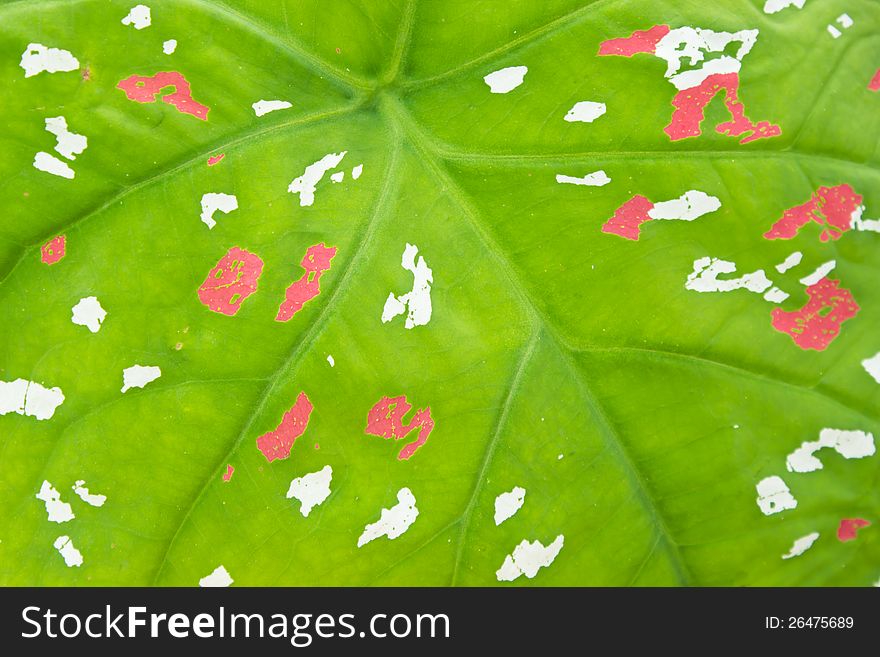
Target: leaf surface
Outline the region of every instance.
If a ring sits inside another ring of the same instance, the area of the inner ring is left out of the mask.
[[[195,585],[222,563],[237,585],[492,585],[503,562],[522,540],[565,543],[553,564],[513,585],[868,585],[880,576],[878,457],[847,459],[826,448],[819,472],[787,473],[786,456],[825,428],[880,433],[880,387],[860,364],[879,351],[878,234],[852,230],[824,243],[814,222],[787,241],[761,237],[790,208],[807,202],[819,187],[848,184],[862,196],[866,218],[880,217],[880,95],[866,88],[880,61],[878,5],[870,0],[833,0],[765,15],[758,0],[487,2],[151,1],[152,25],[140,31],[120,23],[133,3],[37,0],[0,3],[0,70],[4,91],[0,168],[0,381],[24,379],[62,388],[65,399],[48,421],[9,412],[0,418],[0,580],[7,585]],[[739,97],[750,117],[780,125],[781,135],[744,144],[712,128],[729,118],[721,94],[708,104],[700,136],[674,141],[665,133],[675,92],[658,57],[598,56],[601,43],[658,25],[760,32],[739,73]],[[773,304],[746,290],[705,294],[684,288],[695,261],[707,256],[737,263],[737,275],[761,269],[790,296],[778,307],[793,312],[809,301],[801,279],[827,260],[860,308],[824,350],[805,350],[770,324]],[[636,242],[602,231],[603,224],[634,194],[659,203],[693,189],[718,197],[721,208],[694,221],[646,221]],[[233,317],[208,310],[196,290],[232,246],[258,255],[264,266],[256,288]],[[436,422],[428,440],[408,461],[396,458],[405,443],[366,434],[368,412],[382,398],[402,395]],[[406,329],[403,316],[382,323],[385,299],[410,292],[414,276],[400,265],[407,244],[415,245],[433,273],[431,321]],[[210,108],[205,122],[164,102],[134,103],[117,83],[163,71],[183,73],[195,100]],[[316,295],[285,323],[274,319],[307,249],[319,243],[338,249]],[[33,168],[36,151],[58,155],[43,120],[63,114],[71,131],[89,138],[69,180]],[[302,391],[315,407],[289,458],[268,462],[255,440],[276,428]],[[404,534],[358,546],[358,538],[405,486],[413,492],[420,515]],[[80,69],[25,77],[18,60],[30,42],[71,51]],[[342,183],[323,176],[310,206],[286,189],[310,164],[344,150]],[[305,517],[287,493],[290,481],[332,466],[331,494]],[[758,481],[775,474],[786,480],[798,508],[765,517],[756,503]],[[69,523],[51,523],[37,494],[47,479],[77,515]],[[92,295],[108,313],[97,334],[71,321],[71,307]],[[529,67],[522,84],[508,93],[492,93],[482,77],[512,65]],[[517,486],[526,489],[524,507],[498,527],[493,520],[495,497]],[[214,214],[214,229],[199,220],[205,193],[234,194],[239,208]],[[135,364],[161,367],[161,378],[122,394],[123,370]],[[608,111],[590,124],[563,120],[579,101],[605,102]],[[82,567],[68,567],[52,545],[67,534],[85,558]],[[556,174],[581,177],[601,168],[612,180],[602,187],[559,184]],[[66,237],[66,257],[49,267],[39,248],[58,234]],[[841,518],[871,520],[852,542],[836,539]],[[108,499],[101,508],[85,504],[70,488],[79,480]],[[821,537],[805,555],[782,560],[795,540],[817,530]],[[255,117],[253,102],[285,100],[293,106]],[[834,39],[825,27],[845,11],[854,21]],[[773,268],[797,249],[804,261],[783,275]]]

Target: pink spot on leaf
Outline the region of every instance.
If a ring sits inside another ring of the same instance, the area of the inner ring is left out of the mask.
[[[657,25],[647,30],[634,31],[632,36],[607,40],[600,44],[599,55],[616,55],[629,57],[639,53],[654,53],[657,43],[671,31],[668,25]]]
[[[222,476],[222,480],[225,482],[229,482],[234,474],[234,468],[231,464],[227,464],[226,472]]]
[[[256,441],[258,448],[270,462],[276,459],[285,459],[289,457],[293,445],[298,437],[302,435],[307,427],[313,406],[305,392],[300,392],[294,404],[284,415],[281,421],[275,430],[262,435]]]
[[[218,163],[225,157],[225,153],[221,153],[214,156],[209,157],[207,161],[207,166],[212,166]]]
[[[869,521],[859,518],[843,518],[840,522],[837,532],[837,537],[841,542],[845,542],[853,540],[857,538],[857,534],[859,529],[869,526],[871,524]]]
[[[195,101],[192,96],[190,85],[183,75],[177,72],[160,72],[150,76],[132,75],[118,83],[116,87],[123,90],[129,99],[141,103],[156,102],[156,97],[164,89],[168,87],[174,87],[174,91],[161,97],[162,101],[175,107],[182,113],[190,114],[202,120],[206,120],[210,108]]]
[[[66,236],[60,235],[50,240],[41,247],[41,261],[48,265],[54,264],[63,258],[66,252]]]
[[[839,287],[839,281],[825,278],[805,290],[811,299],[798,311],[785,311],[780,308],[774,308],[771,313],[772,325],[776,330],[789,334],[797,345],[802,349],[824,350],[840,334],[840,324],[856,315],[859,309],[850,291]]]
[[[368,413],[367,423],[365,434],[398,440],[404,438],[414,430],[419,429],[419,436],[417,440],[406,445],[397,456],[398,460],[408,460],[427,440],[434,427],[434,422],[431,415],[430,407],[416,411],[412,418],[407,424],[403,424],[403,417],[411,410],[412,405],[407,402],[405,396],[390,397],[384,396]]]
[[[868,85],[868,89],[875,92],[880,91],[880,69],[878,69],[872,78]]]
[[[640,233],[640,225],[652,219],[647,213],[655,206],[650,200],[640,195],[636,195],[617,209],[612,217],[606,221],[601,230],[606,233],[615,234],[630,240],[638,240]]]
[[[861,204],[863,197],[855,192],[849,184],[842,184],[832,187],[820,187],[806,203],[787,209],[782,216],[763,236],[767,239],[790,239],[796,236],[800,228],[812,221],[824,227],[820,235],[821,241],[835,240],[851,228],[852,214]]]
[[[337,251],[336,247],[327,247],[322,243],[309,247],[300,263],[305,272],[301,278],[294,282],[286,289],[285,298],[280,307],[275,319],[280,322],[288,321],[300,310],[306,302],[316,297],[320,292],[320,286],[319,282],[322,274],[330,268],[332,259]]]
[[[255,292],[264,263],[258,256],[238,247],[232,247],[219,261],[217,265],[211,270],[198,290],[198,296],[201,302],[213,311],[231,316],[237,314],[243,300]]]
[[[778,136],[781,132],[781,128],[766,121],[755,123],[745,116],[745,106],[738,100],[739,77],[737,73],[711,74],[698,86],[679,91],[671,102],[675,109],[670,123],[664,130],[673,141],[701,135],[701,124],[705,117],[705,108],[719,91],[725,91],[725,105],[731,116],[731,120],[717,125],[716,132],[736,137],[747,135],[739,142],[743,144],[759,139]]]
[[[725,105],[732,118],[716,126],[716,132],[736,137],[742,136],[740,143],[744,144],[758,139],[774,137],[781,134],[781,128],[767,121],[752,122],[745,114],[745,107],[738,97],[740,79],[737,72],[708,74],[699,85],[679,90],[672,102],[674,110],[670,124],[663,129],[673,141],[701,135],[701,124],[704,120],[706,107],[721,90],[725,92]],[[658,25],[644,31],[635,31],[631,36],[603,41],[599,48],[599,56],[612,55],[629,57],[641,53],[654,54],[666,59],[667,55],[657,53],[658,43],[671,31],[668,25]],[[695,58],[691,63],[697,63]]]

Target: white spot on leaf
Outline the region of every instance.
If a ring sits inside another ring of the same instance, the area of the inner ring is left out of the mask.
[[[880,219],[861,219],[865,209],[865,206],[860,206],[851,214],[851,228],[857,231],[880,232]]]
[[[415,498],[409,488],[404,487],[399,490],[397,494],[398,503],[389,509],[382,509],[380,518],[377,522],[367,525],[358,540],[359,548],[377,538],[385,536],[392,540],[405,533],[414,522],[419,514]]]
[[[850,459],[859,459],[874,455],[875,447],[873,435],[862,431],[850,431],[825,428],[820,431],[819,441],[805,441],[786,458],[787,471],[803,473],[823,469],[823,463],[813,454],[823,448],[832,448],[845,458]]]
[[[344,179],[345,171],[339,171],[331,174],[330,178],[333,183],[341,183]]]
[[[123,370],[123,386],[120,392],[124,393],[131,388],[143,388],[149,383],[157,379],[161,376],[161,369],[157,366],[148,366],[134,365]]]
[[[292,106],[291,102],[280,100],[261,100],[252,104],[252,107],[257,117],[260,117],[271,112],[291,108]]]
[[[564,544],[564,535],[559,535],[551,544],[545,547],[540,541],[531,542],[524,540],[518,544],[512,553],[506,557],[501,567],[496,573],[497,581],[512,581],[523,575],[531,579],[535,576],[540,568],[550,566],[558,555]]]
[[[785,258],[783,262],[776,265],[775,268],[779,273],[783,273],[796,266],[802,261],[803,254],[799,251],[795,251]]]
[[[590,123],[599,117],[606,113],[607,109],[605,103],[589,101],[579,101],[565,115],[564,120],[568,122],[583,122]]]
[[[880,351],[872,357],[861,361],[861,365],[870,376],[878,383],[880,383]]]
[[[334,367],[335,365],[335,361],[333,357],[333,356],[328,354],[327,357],[327,361],[331,367]]]
[[[693,271],[687,278],[685,285],[686,289],[698,292],[727,292],[738,289],[744,289],[756,293],[762,293],[772,286],[772,282],[767,278],[763,270],[758,270],[735,279],[718,280],[719,274],[731,274],[736,272],[735,263],[706,256],[693,261]]]
[[[74,519],[75,517],[70,504],[62,501],[59,493],[50,482],[44,480],[40,490],[35,497],[45,503],[45,508],[50,522],[61,523],[67,522]]]
[[[46,420],[51,418],[54,414],[56,408],[62,404],[64,400],[64,396],[60,388],[56,387],[52,388],[47,388],[35,382],[30,382],[27,389],[25,407],[24,411],[26,415],[34,417],[38,420]]]
[[[687,27],[673,29],[658,41],[655,50],[655,55],[667,61],[668,66],[665,75],[677,89],[682,90],[699,86],[711,75],[737,73],[741,70],[741,61],[754,45],[760,32],[756,29],[739,31],[734,33],[718,32],[706,29]],[[731,54],[727,54],[732,43],[740,43],[739,47]],[[681,72],[683,64],[689,68]],[[707,59],[707,55],[713,55],[712,59]]]
[[[214,213],[218,210],[226,214],[238,208],[237,196],[223,193],[205,193],[201,199],[201,212],[200,219],[204,223],[211,229],[216,226],[216,221],[213,217]]]
[[[75,178],[75,171],[63,161],[48,153],[41,151],[36,153],[33,164],[36,169],[61,177],[69,179]]]
[[[20,66],[25,72],[26,78],[45,72],[52,73],[78,70],[80,65],[78,61],[69,51],[61,49],[48,47],[37,43],[30,43],[22,55]]]
[[[57,142],[55,148],[56,152],[68,159],[73,160],[87,148],[89,143],[86,136],[68,131],[68,126],[64,116],[45,118],[45,129],[56,137]]]
[[[199,584],[200,587],[229,587],[234,581],[223,565],[220,565],[210,574],[200,579]]]
[[[795,540],[788,553],[780,557],[784,560],[799,556],[808,550],[820,536],[819,532],[813,532]]]
[[[491,93],[498,94],[504,94],[509,92],[521,85],[528,70],[527,66],[514,66],[501,69],[488,74],[483,78],[485,82],[490,88]]]
[[[432,316],[431,286],[433,282],[432,271],[427,265],[423,257],[419,256],[417,264],[415,258],[418,252],[418,247],[407,243],[401,261],[401,266],[412,273],[414,279],[412,291],[397,297],[391,292],[386,300],[381,318],[382,322],[386,323],[402,313],[408,308],[408,313],[405,322],[405,329],[428,324]]]
[[[597,171],[587,174],[581,178],[560,174],[556,174],[556,182],[562,184],[569,184],[591,186],[604,186],[612,181],[607,175],[604,170],[597,170]]]
[[[523,506],[526,491],[523,487],[516,486],[511,491],[502,493],[497,496],[494,503],[495,508],[494,519],[496,526],[515,515],[519,509]]]
[[[86,486],[84,480],[77,480],[72,488],[75,493],[84,501],[89,504],[96,507],[101,507],[106,502],[107,496],[100,494],[92,494]]]
[[[83,558],[80,552],[74,545],[69,536],[64,535],[58,537],[55,541],[53,545],[58,551],[64,559],[65,563],[68,567],[80,567],[83,563]]]
[[[163,53],[167,55],[173,54],[175,52],[177,45],[177,39],[171,39],[163,42]]]
[[[652,219],[661,220],[675,220],[692,221],[704,215],[718,210],[721,206],[720,200],[699,190],[689,190],[676,199],[655,203],[647,213]]]
[[[793,509],[797,507],[797,501],[791,494],[789,489],[783,480],[779,477],[774,475],[763,479],[755,486],[758,494],[757,503],[760,509],[764,515],[772,515],[789,509]]]
[[[766,0],[763,8],[764,14],[773,14],[782,11],[782,10],[793,6],[799,9],[803,9],[806,0]]]
[[[786,300],[790,295],[784,291],[779,288],[774,286],[764,294],[764,299],[773,303],[780,303]]]
[[[314,202],[316,188],[318,183],[322,179],[326,172],[338,166],[347,153],[347,151],[343,151],[339,153],[331,153],[326,155],[319,160],[307,166],[302,176],[295,178],[290,184],[287,191],[294,194],[299,194],[300,202],[300,206],[311,206]]]
[[[36,382],[19,379],[11,382],[0,381],[0,416],[12,412],[22,415],[34,417],[38,420],[48,420],[53,416],[55,411],[63,402],[65,398],[59,387],[47,388]]]
[[[351,173],[352,179],[357,180],[361,176],[363,169],[363,164],[359,164],[352,168]]]
[[[836,260],[832,260],[822,264],[812,273],[800,279],[800,283],[806,286],[812,286],[819,282],[824,278],[836,267]]]
[[[853,26],[854,21],[848,14],[844,13],[837,17],[836,22],[840,25],[842,29],[847,29]],[[832,24],[828,24],[827,29],[829,33],[835,40],[843,34]]]
[[[96,297],[90,296],[81,299],[72,309],[72,322],[77,325],[86,326],[93,334],[98,332],[107,314]]]
[[[304,518],[308,516],[312,508],[324,502],[331,493],[330,486],[332,475],[331,465],[327,465],[319,471],[309,473],[301,477],[296,478],[291,481],[286,497],[289,499],[294,498],[301,502],[300,510]]]
[[[5,415],[8,413],[17,413],[23,416],[25,405],[27,388],[30,382],[23,379],[17,379],[11,382],[0,381],[0,415]]]
[[[300,501],[300,512],[306,518],[313,508],[319,505],[330,496],[330,482],[333,477],[333,468],[326,464],[322,469],[297,478],[290,482],[290,486],[287,490],[287,499],[294,498]]]
[[[145,5],[139,4],[130,9],[129,13],[121,20],[122,24],[127,26],[130,25],[139,30],[143,29],[151,25],[151,11],[149,7]]]

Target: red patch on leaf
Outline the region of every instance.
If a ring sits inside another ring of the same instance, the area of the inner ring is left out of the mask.
[[[118,83],[116,87],[123,90],[129,99],[140,103],[157,102],[156,96],[164,89],[168,87],[174,87],[174,91],[163,96],[160,100],[175,107],[182,113],[190,114],[202,120],[206,120],[210,108],[195,101],[192,96],[190,85],[183,75],[177,72],[160,72],[150,76],[131,75]]]
[[[868,521],[860,518],[843,518],[840,522],[837,532],[838,539],[842,542],[850,541],[856,539],[858,530],[872,524]]]
[[[790,239],[796,236],[800,228],[812,221],[824,227],[820,235],[821,241],[835,240],[851,228],[852,214],[861,204],[863,197],[855,192],[849,184],[842,184],[832,187],[820,187],[806,203],[787,209],[781,218],[763,236],[767,239]]]
[[[657,43],[670,32],[670,27],[666,25],[657,25],[647,30],[634,31],[632,36],[607,40],[600,44],[599,55],[616,55],[629,57],[641,53],[654,53]]]
[[[743,144],[759,139],[774,137],[781,134],[781,127],[766,121],[753,122],[745,114],[745,107],[738,97],[738,92],[740,81],[738,73],[710,74],[698,86],[681,90],[676,94],[672,102],[674,110],[670,124],[663,129],[673,141],[701,135],[701,124],[705,117],[705,109],[716,94],[723,90],[725,94],[725,105],[732,119],[715,127],[717,132],[736,137],[743,136],[739,143]],[[599,56],[612,55],[630,57],[638,53],[656,54],[656,45],[671,31],[668,25],[658,25],[644,31],[635,31],[631,36],[603,41],[599,48]]]
[[[257,447],[264,455],[269,462],[278,459],[285,459],[289,457],[293,445],[298,437],[302,435],[308,425],[313,406],[306,394],[302,391],[298,396],[295,403],[284,415],[281,421],[275,430],[262,435],[256,440]]]
[[[212,166],[218,163],[225,157],[225,153],[221,153],[214,156],[209,157],[207,161],[207,166]]]
[[[54,264],[63,258],[66,252],[66,236],[60,235],[50,240],[41,247],[41,261],[48,265]]]
[[[880,91],[880,69],[878,69],[871,80],[868,85],[868,89],[872,91]]]
[[[810,299],[799,311],[785,311],[780,308],[774,308],[771,313],[773,327],[780,332],[788,333],[801,349],[823,350],[840,334],[840,324],[856,315],[859,309],[850,291],[839,287],[839,281],[825,278],[806,289]]]
[[[225,482],[229,482],[234,474],[234,468],[231,464],[227,464],[226,472],[222,476],[222,480]]]
[[[264,263],[258,256],[238,247],[231,247],[210,272],[198,290],[198,297],[202,303],[213,311],[231,316],[237,314],[243,300],[255,292]]]
[[[778,136],[781,132],[781,128],[766,121],[753,122],[745,114],[745,106],[737,99],[740,80],[737,73],[709,75],[699,86],[678,91],[671,104],[675,107],[670,123],[664,130],[673,141],[701,135],[701,124],[705,117],[705,108],[719,91],[725,92],[725,105],[731,116],[731,120],[717,125],[716,132],[736,137],[745,135],[739,142],[743,144],[759,139]]]
[[[302,277],[293,283],[286,289],[285,298],[280,307],[275,319],[280,322],[288,321],[300,310],[306,302],[316,297],[320,292],[320,286],[319,282],[322,274],[330,268],[332,259],[337,251],[336,247],[327,247],[322,243],[309,247],[300,264],[305,271]]]
[[[427,442],[428,438],[434,427],[434,422],[431,415],[430,407],[418,410],[407,424],[403,424],[403,417],[411,410],[412,405],[407,402],[405,396],[389,397],[385,396],[373,406],[368,415],[365,434],[398,440],[404,438],[414,430],[419,429],[419,436],[417,440],[405,446],[398,455],[398,460],[407,460],[412,457],[419,448]]]
[[[640,233],[640,225],[652,219],[647,213],[655,206],[650,200],[640,195],[635,195],[616,210],[613,216],[604,223],[601,230],[606,233],[615,234],[630,240],[638,240]]]

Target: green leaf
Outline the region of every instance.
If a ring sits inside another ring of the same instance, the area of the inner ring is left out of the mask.
[[[826,428],[879,434],[880,387],[860,364],[879,351],[878,234],[854,229],[823,243],[813,221],[789,241],[762,237],[787,209],[807,202],[820,186],[850,185],[862,198],[866,219],[880,216],[880,95],[866,88],[880,61],[875,1],[829,0],[765,15],[762,0],[669,0],[376,2],[149,0],[153,24],[141,30],[120,23],[135,2],[36,0],[0,4],[0,72],[4,90],[0,167],[0,381],[28,380],[62,389],[65,399],[49,420],[11,412],[0,417],[0,582],[7,585],[196,585],[222,563],[237,585],[489,585],[520,541],[565,542],[553,563],[511,585],[869,585],[880,577],[879,457],[845,458],[830,448],[818,452],[822,470],[788,473],[785,457]],[[666,63],[650,54],[598,56],[600,44],[657,25],[760,32],[739,73],[738,97],[749,117],[781,126],[781,135],[746,143],[712,129],[729,118],[721,91],[708,106],[700,136],[673,141],[665,132],[676,90],[664,76]],[[694,262],[707,256],[737,263],[737,275],[762,269],[789,297],[778,308],[795,312],[809,300],[801,279],[827,260],[860,308],[824,350],[804,349],[770,323],[774,304],[745,289],[705,294],[684,288]],[[601,228],[635,194],[657,203],[694,189],[718,198],[722,207],[693,221],[650,221],[636,242]],[[232,246],[258,255],[264,266],[256,288],[234,316],[211,311],[196,291]],[[366,433],[368,413],[384,396],[399,396],[430,413],[436,427],[410,459],[396,458],[405,443]],[[410,292],[415,278],[400,265],[406,244],[415,245],[433,274],[431,321],[406,329],[404,316],[382,323],[385,299]],[[134,102],[116,85],[127,78],[174,71],[186,77],[194,100],[210,108],[205,122],[165,102]],[[321,243],[338,249],[315,297],[285,323],[274,319],[309,247]],[[255,441],[277,427],[302,391],[315,407],[289,458],[267,461]],[[357,546],[364,528],[396,503],[401,488],[412,490],[419,514],[407,532]],[[25,77],[18,60],[31,42],[71,51],[80,68]],[[305,517],[286,494],[292,479],[332,466],[331,494]],[[324,176],[310,206],[286,189],[311,163],[344,150],[339,184]],[[798,507],[765,517],[756,501],[758,481],[774,475],[783,477]],[[58,154],[43,121],[60,115],[89,146],[71,162]],[[97,333],[71,321],[72,306],[94,295],[108,314]],[[49,522],[38,492],[48,480],[76,515],[66,523]],[[508,93],[491,93],[483,76],[512,65],[529,67],[522,84]],[[213,230],[200,220],[200,198],[210,192],[236,195],[238,209],[214,214]],[[494,499],[517,485],[526,490],[524,506],[496,527]],[[123,370],[136,364],[161,368],[160,378],[122,394]],[[605,102],[608,111],[590,124],[563,120],[579,101]],[[76,174],[67,180],[31,166],[37,151],[62,159]],[[66,237],[66,257],[51,266],[41,262],[41,246],[59,234]],[[602,187],[556,183],[556,174],[581,177],[599,169],[612,179]],[[84,558],[69,568],[52,543],[67,535]],[[782,560],[795,540],[816,531],[821,537],[803,556]],[[844,517],[871,521],[849,542],[835,535]],[[253,102],[287,100],[292,107],[255,117]],[[71,489],[78,480],[107,501],[91,507]],[[773,268],[797,249],[804,262],[782,275]]]

